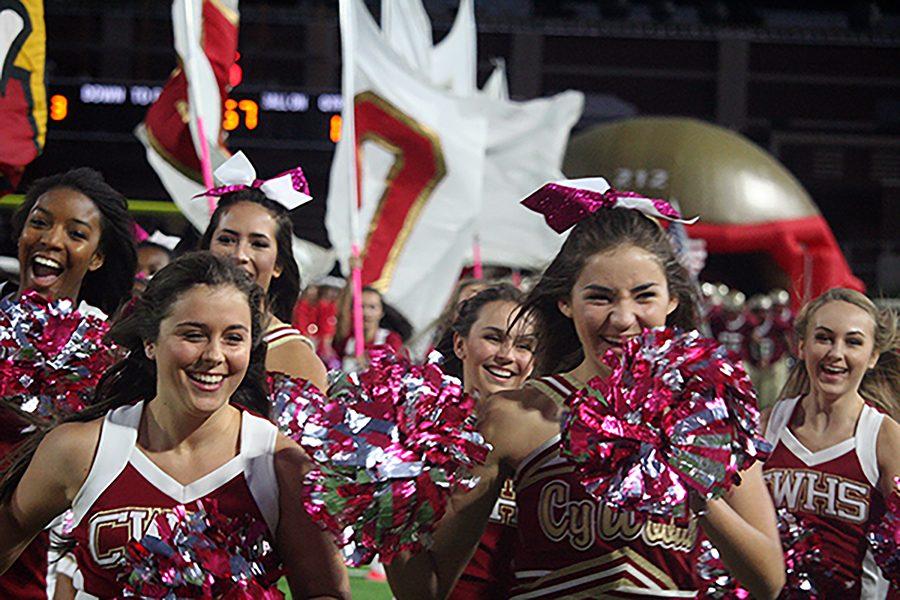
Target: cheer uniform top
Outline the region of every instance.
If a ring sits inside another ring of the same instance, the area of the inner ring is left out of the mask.
[[[799,402],[799,397],[780,401],[773,407],[764,436],[775,448],[763,467],[764,477],[777,508],[783,508],[800,517],[821,535],[824,566],[832,572],[829,577],[843,582],[847,592],[841,598],[881,599],[886,597],[888,584],[874,560],[865,537],[867,525],[880,521],[886,508],[878,486],[879,472],[876,454],[876,442],[884,415],[867,405],[862,409],[853,437],[816,452],[809,451],[791,432],[789,424]]]
[[[514,586],[509,597],[521,600],[536,598],[695,598],[698,594],[693,570],[699,553],[697,521],[693,520],[685,526],[647,521],[635,513],[615,510],[590,496],[579,480],[574,464],[560,455],[560,435],[557,434],[540,445],[521,462],[515,474],[518,537],[514,553]],[[536,388],[560,404],[581,385],[568,375],[554,375],[529,382],[527,386]]]
[[[273,543],[279,515],[278,488],[274,465],[274,454],[277,430],[272,423],[241,410],[240,450],[238,454],[217,469],[187,485],[177,482],[148,458],[136,444],[144,401],[110,411],[104,419],[94,460],[86,480],[73,501],[75,553],[78,569],[73,578],[78,600],[119,597],[123,586],[116,580],[123,572],[122,564],[128,540],[140,540],[151,528],[157,516],[183,503],[190,510],[196,509],[198,501],[217,500],[219,512],[229,517],[239,518],[248,515],[267,524],[267,542]]]
[[[508,598],[510,587],[512,583],[512,556],[516,534],[516,509],[514,481],[508,478],[504,483],[474,555],[471,559],[448,597],[449,600],[500,600]]]

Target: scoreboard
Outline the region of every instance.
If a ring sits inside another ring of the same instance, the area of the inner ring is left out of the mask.
[[[48,84],[48,140],[43,154],[27,169],[22,191],[34,179],[79,166],[89,166],[99,169],[112,186],[132,199],[168,201],[169,197],[147,161],[144,148],[134,134],[135,127],[143,121],[150,106],[160,95],[163,85],[138,81],[99,81],[51,78]],[[223,106],[222,125],[226,146],[232,150],[245,149],[261,175],[273,174],[301,164],[317,201],[303,205],[292,213],[295,231],[299,236],[324,246],[328,244],[324,226],[324,214],[330,168],[336,142],[341,132],[342,97],[338,90],[318,90],[257,86],[243,83],[231,91]],[[165,230],[177,234],[179,229],[173,224]],[[10,244],[0,236],[0,249]]]
[[[227,135],[242,139],[264,141],[279,146],[295,144],[306,149],[332,150],[340,135],[340,112],[344,101],[338,91],[313,92],[295,89],[269,89],[240,86],[225,100],[222,113],[222,127]],[[95,134],[131,134],[135,126],[143,120],[149,107],[159,96],[163,86],[137,82],[51,81],[48,85],[49,128],[51,132],[79,132]]]

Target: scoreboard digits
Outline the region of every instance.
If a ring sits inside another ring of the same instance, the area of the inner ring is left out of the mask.
[[[295,90],[255,90],[242,88],[240,93],[226,99],[223,108],[222,129],[239,137],[264,139],[317,141],[326,144],[336,143],[340,136],[340,112],[343,104],[341,95],[333,92],[316,94]],[[147,108],[158,98],[162,87],[133,83],[83,83],[51,82],[48,86],[51,129],[73,131],[123,133],[130,133],[145,116]]]

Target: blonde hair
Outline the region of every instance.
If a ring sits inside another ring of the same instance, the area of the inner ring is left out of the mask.
[[[879,309],[872,300],[862,293],[846,288],[832,288],[803,307],[795,319],[794,334],[797,342],[805,340],[811,319],[820,308],[828,303],[838,301],[853,305],[867,312],[874,322],[874,351],[880,354],[875,366],[866,372],[860,384],[858,392],[865,401],[896,419],[900,416],[900,403],[897,398],[900,393],[900,336],[898,336],[898,314],[890,308]],[[789,398],[807,394],[810,388],[809,377],[805,365],[802,361],[798,361],[793,368],[779,398]]]

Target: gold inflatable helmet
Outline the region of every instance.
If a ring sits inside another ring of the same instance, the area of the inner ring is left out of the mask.
[[[841,286],[862,290],[864,286],[851,272],[828,225],[799,181],[771,155],[742,136],[730,130],[694,119],[661,117],[647,117],[621,120],[593,127],[571,138],[563,168],[568,177],[604,176],[616,188],[677,201],[684,216],[700,216],[700,222],[687,228],[691,237],[704,239],[713,264],[718,254],[733,268],[738,255],[766,274],[763,278],[769,287],[790,286],[795,306],[832,287]]]

